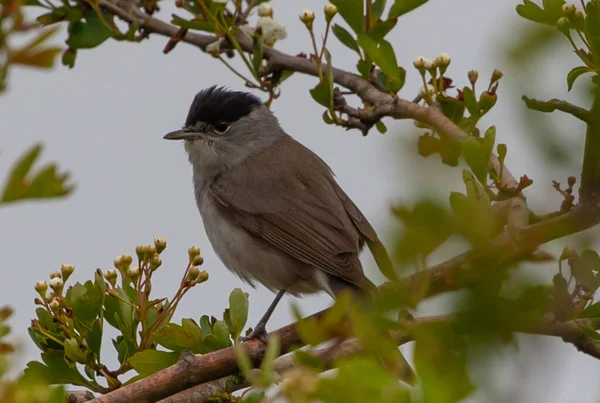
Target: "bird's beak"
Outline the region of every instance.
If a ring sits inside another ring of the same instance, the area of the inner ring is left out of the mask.
[[[169,140],[191,140],[200,138],[201,133],[197,132],[190,128],[185,128],[173,131],[166,134],[163,138]]]

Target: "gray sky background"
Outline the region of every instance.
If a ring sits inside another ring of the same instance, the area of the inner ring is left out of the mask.
[[[251,294],[249,325],[254,325],[274,296],[262,287],[252,290],[223,267],[209,245],[192,196],[191,171],[181,144],[163,141],[163,134],[181,126],[195,92],[215,83],[243,90],[243,83],[215,60],[182,43],[167,56],[161,53],[167,39],[155,36],[141,44],[107,42],[98,49],[80,52],[73,71],[59,65],[52,73],[21,69],[11,71],[9,91],[0,99],[0,172],[6,172],[10,164],[35,141],[45,142],[44,161],[57,161],[72,173],[77,189],[70,198],[52,202],[24,203],[0,209],[0,264],[4,275],[0,285],[1,300],[17,309],[12,323],[15,334],[23,337],[23,362],[40,357],[25,332],[33,313],[34,283],[68,262],[77,267],[72,281],[89,279],[95,268],[111,269],[114,257],[125,252],[133,254],[135,245],[151,243],[156,236],[166,236],[169,246],[163,255],[163,268],[157,272],[153,293],[168,296],[175,292],[187,261],[187,248],[194,243],[202,249],[210,281],[190,292],[178,309],[178,317],[198,318],[202,314],[222,315],[231,289],[240,287]],[[508,69],[502,48],[525,23],[515,13],[516,0],[434,0],[402,19],[391,36],[400,64],[408,67],[408,81],[400,96],[413,99],[421,82],[411,63],[417,55],[433,57],[444,51],[453,56],[449,74],[460,86],[466,83],[466,70],[478,68],[485,83],[494,67],[504,69],[506,79],[527,77],[531,88],[513,89],[501,84],[499,104],[485,122],[498,126],[498,141],[509,144],[508,165],[516,177],[526,173],[537,182],[527,193],[531,205],[547,212],[558,207],[561,199],[550,190],[550,180],[578,174],[541,165],[520,121],[521,93],[541,98],[564,97],[566,72],[577,63],[566,45],[537,70]],[[423,192],[447,197],[449,188],[462,191],[459,170],[440,169],[437,160],[414,157],[415,132],[409,122],[388,122],[389,132],[383,136],[374,131],[369,137],[324,125],[321,120],[322,108],[312,100],[307,90],[316,84],[315,78],[296,75],[283,85],[283,94],[273,108],[285,130],[320,155],[335,170],[340,184],[369,218],[385,242],[391,246],[390,232],[393,228],[389,207],[394,201],[408,202]],[[508,397],[516,401],[595,402],[600,394],[600,363],[559,340],[521,336],[519,349],[510,346],[498,351],[493,367],[480,372],[474,365],[472,378],[485,381],[491,374],[499,374],[498,400]],[[322,29],[321,11],[324,1],[273,1],[276,18],[287,27],[290,37],[276,46],[289,53],[308,52],[310,41],[297,17],[304,7],[318,12],[317,30]],[[355,56],[332,37],[330,49],[336,66],[354,70]],[[272,317],[269,330],[291,322],[290,298],[286,298]],[[323,295],[297,300],[305,314],[316,312],[332,303]],[[550,122],[569,133],[582,128],[570,120],[555,118]],[[366,253],[363,260],[371,279],[381,281]],[[578,131],[571,142],[577,151],[582,149],[583,140]],[[443,303],[429,304],[429,311],[443,310]],[[490,401],[479,393],[472,401]],[[548,273],[556,272],[555,266],[547,266]],[[164,8],[163,17],[173,10]],[[581,99],[571,93],[568,99]]]

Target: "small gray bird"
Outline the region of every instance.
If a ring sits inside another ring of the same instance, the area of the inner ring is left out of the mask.
[[[165,140],[183,140],[192,167],[196,202],[208,237],[215,251],[226,267],[252,286],[256,280],[278,295],[250,335],[242,339],[265,338],[267,321],[285,292],[297,296],[324,290],[334,298],[346,289],[361,295],[369,294],[375,287],[365,276],[358,256],[365,243],[378,246],[372,252],[384,250],[372,226],[336,182],[330,167],[315,154],[284,132],[276,118],[259,98],[249,93],[233,91],[214,86],[200,92],[195,96],[183,128],[164,135]],[[384,265],[391,265],[385,252]]]

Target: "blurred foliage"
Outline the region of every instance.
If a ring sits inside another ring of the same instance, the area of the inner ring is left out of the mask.
[[[74,189],[72,185],[67,184],[69,173],[59,173],[56,164],[48,164],[34,172],[33,167],[41,153],[42,149],[42,144],[37,144],[33,146],[16,161],[9,174],[0,199],[0,204],[6,204],[29,199],[41,199],[61,197],[65,196],[71,193]]]

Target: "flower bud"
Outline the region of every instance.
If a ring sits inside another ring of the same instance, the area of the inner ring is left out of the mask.
[[[468,78],[471,84],[474,86],[477,80],[478,80],[479,74],[477,70],[470,70],[468,73]]]
[[[306,9],[300,14],[299,18],[305,25],[309,30],[312,30],[312,25],[315,18],[315,15],[313,11],[308,9]]]
[[[55,312],[59,310],[60,307],[60,303],[55,297],[49,304],[50,309]]]
[[[189,269],[188,274],[188,280],[190,280],[192,281],[197,279],[200,273],[200,271],[198,267],[197,266],[193,266]]]
[[[429,59],[425,59],[425,61],[424,68],[427,70],[433,70],[437,68],[437,64],[435,60]]]
[[[328,22],[330,22],[333,18],[338,12],[338,11],[337,7],[333,4],[329,3],[325,5],[324,10],[325,15],[327,23]]]
[[[199,248],[195,246],[191,246],[188,250],[188,253],[190,260],[194,261],[193,260],[195,257],[200,255],[200,250]]]
[[[160,267],[162,263],[162,261],[158,254],[157,254],[155,255],[154,255],[151,261],[151,268],[153,271]]]
[[[209,277],[208,273],[205,271],[200,271],[200,272],[197,277],[198,284],[199,283],[201,283],[207,281]]]
[[[196,255],[198,256],[195,256],[192,262],[193,265],[198,266],[202,265],[203,263],[203,257],[200,255]]]
[[[37,281],[34,287],[35,289],[39,294],[42,298],[45,297],[47,289],[48,289],[48,284],[44,281]]]
[[[574,21],[582,21],[584,18],[582,11],[576,10],[572,17]]]
[[[573,187],[576,183],[577,178],[573,176],[569,176],[568,179],[568,185],[569,187]]]
[[[420,95],[422,96],[434,94],[435,90],[434,86],[431,84],[427,84],[427,86],[422,87],[420,91]]]
[[[51,289],[52,288],[55,292],[57,294],[59,294],[62,289],[64,285],[62,278],[58,277],[54,277],[50,280],[49,284]]]
[[[60,272],[56,271],[50,274],[50,279],[57,278],[61,278],[62,276]]]
[[[570,24],[570,23],[569,19],[565,17],[562,17],[558,19],[557,24],[557,28],[563,32],[568,31]]]
[[[145,251],[145,246],[141,245],[138,245],[135,250],[137,256],[140,261],[144,259]]]
[[[496,148],[497,148],[498,157],[499,161],[503,163],[506,157],[507,153],[507,148],[506,144],[502,143],[499,143]]]
[[[63,280],[63,281],[67,281],[70,276],[74,271],[74,266],[70,264],[65,264],[61,265],[61,272]]]
[[[491,83],[494,83],[498,81],[503,77],[503,73],[499,70],[498,69],[494,69],[492,73],[491,79]]]
[[[131,255],[127,254],[123,254],[122,256],[121,254],[121,260],[124,265],[129,266],[133,261],[133,259]]]
[[[438,66],[442,67],[446,67],[450,65],[451,61],[450,55],[446,53],[442,53],[436,58],[436,62]]]
[[[572,3],[564,3],[562,6],[562,10],[564,14],[569,15],[574,14],[576,10],[576,8],[574,4]]]
[[[425,69],[426,60],[427,60],[426,58],[422,56],[418,56],[413,62],[414,67],[418,69],[418,70],[422,70]]]
[[[262,2],[258,7],[258,15],[261,17],[272,17],[273,15],[273,10],[271,4],[268,2]]]
[[[163,237],[159,237],[154,240],[154,245],[157,253],[159,254],[166,249],[167,243],[165,238]],[[263,3],[261,4],[266,4],[264,3]]]
[[[565,260],[573,258],[578,258],[579,256],[575,249],[574,248],[569,246],[565,246],[562,253],[561,254],[559,260]]]
[[[135,279],[138,277],[139,273],[139,268],[136,266],[130,266],[127,270],[126,272],[127,276],[133,279]]]
[[[104,274],[105,279],[114,287],[116,285],[116,281],[118,276],[116,270],[112,269],[108,269]]]

